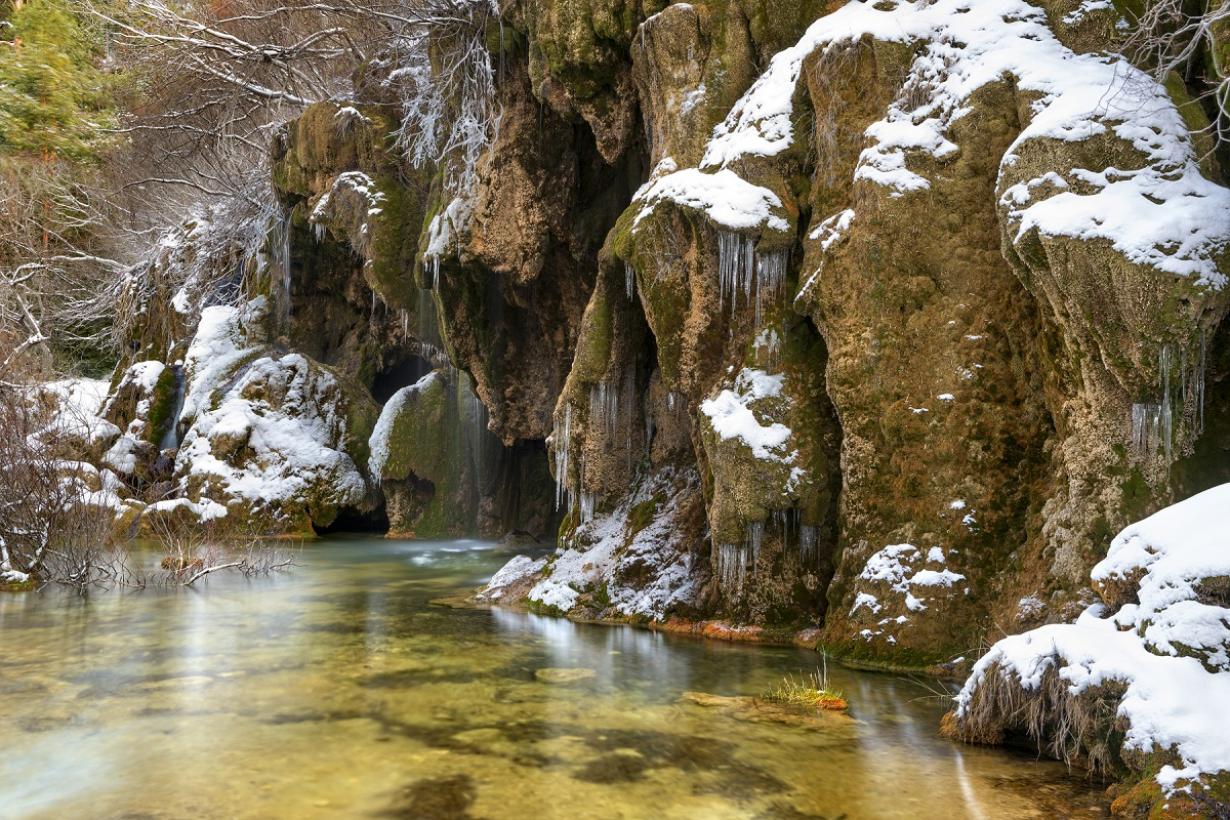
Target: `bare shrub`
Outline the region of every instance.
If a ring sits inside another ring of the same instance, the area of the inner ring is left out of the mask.
[[[38,399],[32,391],[12,386],[0,386],[0,464],[5,465],[5,480],[0,483],[0,582],[15,584],[52,582],[84,587],[114,576],[110,561],[103,556],[111,539],[111,510],[82,502],[94,476],[89,466],[66,456],[53,428],[56,411]]]
[[[163,519],[154,521],[152,528],[163,552],[156,571],[147,573],[144,580],[148,585],[190,587],[217,572],[230,572],[252,577],[290,570],[294,564],[294,551],[283,545],[248,534],[208,527],[178,527]]]
[[[1172,72],[1201,89],[1197,96],[1213,114],[1210,125],[1211,135],[1219,146],[1230,140],[1230,67],[1224,63],[1225,42],[1230,41],[1230,4],[1221,0],[1200,0],[1194,3],[1183,0],[1148,0],[1124,46],[1136,62],[1149,68],[1159,82],[1165,82]]]

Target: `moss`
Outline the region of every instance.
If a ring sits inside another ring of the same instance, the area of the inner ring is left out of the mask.
[[[174,367],[168,366],[163,369],[156,383],[150,399],[149,409],[145,431],[146,440],[157,445],[175,420],[173,416],[176,410],[177,386],[176,372]]]
[[[658,509],[665,500],[659,495],[641,502],[633,506],[629,511],[627,529],[629,539],[633,538],[651,524]]]
[[[525,604],[527,609],[533,614],[542,616],[559,617],[566,617],[567,613],[559,607],[554,605],[548,604],[532,599],[527,599]]]
[[[1143,519],[1151,512],[1156,505],[1155,494],[1138,465],[1132,465],[1120,483],[1122,493],[1121,510],[1123,521],[1135,521]]]
[[[592,591],[593,602],[600,610],[604,610],[610,607],[612,603],[609,593],[608,585],[606,581],[595,585]]]
[[[600,287],[595,289],[583,317],[571,374],[570,378],[589,383],[594,383],[600,380],[606,370],[611,351],[613,327],[609,288]]]

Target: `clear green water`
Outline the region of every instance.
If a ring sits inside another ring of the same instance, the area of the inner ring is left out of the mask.
[[[680,701],[683,691],[752,696],[787,674],[816,668],[810,652],[728,644],[502,612],[454,610],[429,605],[431,599],[475,586],[510,555],[480,542],[426,543],[337,536],[304,548],[292,575],[255,580],[215,576],[203,590],[92,594],[86,599],[62,592],[0,595],[0,816],[54,818],[408,817],[421,818],[913,818],[1102,816],[1104,796],[1056,764],[999,750],[958,747],[934,736],[942,705],[915,682],[830,668],[852,705],[851,716],[800,726],[750,720],[746,713]],[[548,667],[594,670],[574,683],[547,683],[534,673]]]

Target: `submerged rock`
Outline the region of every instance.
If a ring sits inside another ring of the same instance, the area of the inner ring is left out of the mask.
[[[534,675],[536,680],[544,683],[562,685],[574,684],[594,679],[597,673],[595,669],[577,667],[555,668],[548,667],[536,669]]]
[[[717,710],[736,720],[761,723],[775,723],[793,727],[834,734],[844,738],[855,737],[857,722],[842,709],[805,709],[783,704],[769,702],[755,697],[737,696],[723,696],[700,692],[688,691],[681,695],[680,702]]]

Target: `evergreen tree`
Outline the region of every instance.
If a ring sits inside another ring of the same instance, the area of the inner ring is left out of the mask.
[[[107,74],[99,68],[101,49],[95,33],[88,28],[83,18],[70,9],[70,0],[10,0],[0,31],[0,149],[0,153],[20,153],[77,161],[89,161],[107,141],[106,128],[113,123]]]

